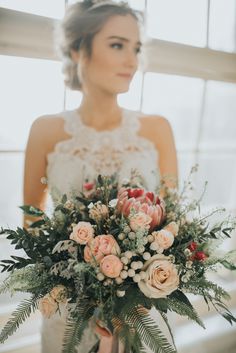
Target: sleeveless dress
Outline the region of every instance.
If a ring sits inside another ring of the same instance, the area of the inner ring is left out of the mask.
[[[64,131],[70,135],[69,139],[57,143],[53,151],[47,157],[48,161],[47,170],[48,187],[55,205],[63,193],[69,195],[72,193],[81,191],[83,183],[88,180],[92,180],[100,173],[104,175],[110,175],[118,171],[118,177],[120,181],[130,177],[131,170],[136,169],[142,177],[145,187],[154,192],[159,183],[158,158],[158,153],[153,143],[145,138],[138,135],[142,113],[123,109],[122,112],[122,121],[119,127],[112,130],[98,131],[91,127],[85,126],[76,110],[62,112],[57,115],[64,119]],[[65,324],[65,313],[60,315],[58,313],[49,319],[43,319],[42,332],[42,353],[61,353],[62,343]],[[78,353],[88,353],[96,342],[98,337],[94,331],[92,324],[86,330],[81,342],[77,350]],[[115,348],[116,353],[121,352],[121,349]]]

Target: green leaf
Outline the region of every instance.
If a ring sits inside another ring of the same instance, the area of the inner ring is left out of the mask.
[[[226,268],[230,270],[236,270],[236,265],[226,260],[220,260],[219,262]]]
[[[236,318],[231,314],[233,313],[227,312],[223,313],[222,314],[222,315],[232,326],[233,324],[234,321],[236,324]]]
[[[25,214],[31,215],[36,217],[41,216],[45,213],[44,212],[38,208],[35,207],[30,205],[25,205],[18,207],[23,210]]]

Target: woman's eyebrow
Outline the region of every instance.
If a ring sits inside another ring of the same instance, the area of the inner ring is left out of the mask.
[[[109,36],[108,39],[116,39],[120,40],[124,42],[130,42],[130,40],[129,39],[124,37],[118,36],[112,35],[114,36]],[[141,46],[143,44],[139,41],[138,40],[137,45]]]

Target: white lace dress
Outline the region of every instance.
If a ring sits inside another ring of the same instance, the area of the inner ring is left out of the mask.
[[[60,142],[56,145],[54,151],[48,155],[48,162],[47,173],[48,183],[54,203],[56,203],[58,198],[64,193],[79,192],[83,184],[87,180],[93,180],[99,173],[109,175],[118,172],[119,179],[129,178],[132,169],[136,169],[141,175],[148,189],[154,191],[159,182],[159,172],[157,171],[158,159],[158,154],[154,145],[148,140],[138,135],[140,124],[139,118],[143,115],[139,112],[135,112],[123,109],[122,122],[118,128],[108,131],[97,132],[95,129],[84,125],[77,111],[64,111],[59,115],[65,119],[64,129],[71,137],[70,139]],[[63,334],[65,326],[65,316],[57,314],[52,319],[43,319],[42,332],[42,353],[61,353]],[[97,340],[97,338],[92,327],[89,327],[86,331],[81,343],[78,348],[78,353],[88,353],[91,348]]]

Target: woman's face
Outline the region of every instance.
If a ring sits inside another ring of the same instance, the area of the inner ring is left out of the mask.
[[[125,92],[129,89],[129,85],[137,69],[138,63],[138,55],[141,46],[140,39],[139,29],[137,21],[130,15],[122,16],[118,15],[109,18],[100,31],[95,35],[93,39],[91,56],[85,59],[84,65],[82,65],[82,80],[83,90],[89,90],[92,88],[96,88],[111,94],[116,94]]]

